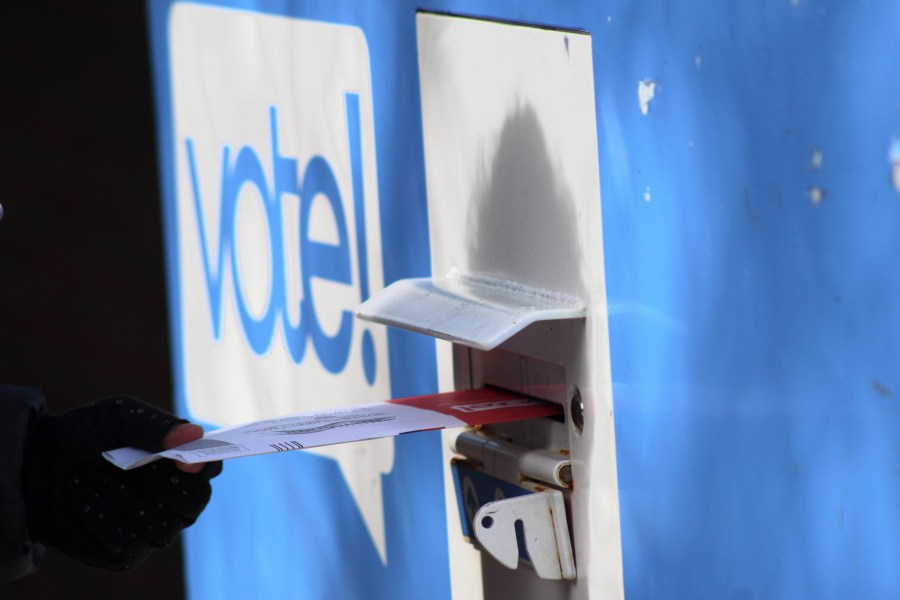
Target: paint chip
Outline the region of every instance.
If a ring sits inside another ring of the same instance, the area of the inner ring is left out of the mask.
[[[821,149],[815,148],[811,156],[810,161],[810,167],[814,170],[819,170],[821,166],[822,162],[823,155]]]
[[[652,198],[651,197],[651,191],[649,186],[647,187],[646,187],[644,192],[643,194],[643,198],[645,202],[650,202]]]
[[[811,186],[807,189],[807,193],[811,201],[814,206],[818,206],[822,201],[826,195],[824,190],[816,186]]]
[[[644,116],[648,115],[650,106],[649,106],[654,97],[657,84],[654,80],[644,79],[639,82],[638,87],[638,99],[640,111]]]

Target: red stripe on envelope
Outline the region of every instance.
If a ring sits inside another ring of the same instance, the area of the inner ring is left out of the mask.
[[[105,452],[103,456],[121,468],[131,469],[153,461],[162,456],[190,463],[197,463],[329,445],[465,425],[476,426],[557,415],[562,413],[561,406],[495,388],[481,388],[392,400],[385,402],[315,411],[255,422],[210,433],[202,439],[156,454],[132,448],[122,448]]]
[[[454,417],[471,426],[508,422],[562,414],[562,407],[556,404],[535,399],[496,388],[479,388],[470,390],[461,390],[392,400],[388,402],[434,411]]]

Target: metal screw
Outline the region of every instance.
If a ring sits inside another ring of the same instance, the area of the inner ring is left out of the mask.
[[[570,413],[572,421],[579,433],[583,433],[584,423],[584,406],[581,394],[577,386],[572,386],[570,393],[571,397],[570,404]]]

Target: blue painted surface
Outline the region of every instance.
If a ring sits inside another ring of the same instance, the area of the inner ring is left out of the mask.
[[[610,317],[626,593],[635,598],[896,598],[900,593],[900,306],[897,301],[900,281],[900,196],[892,189],[887,156],[892,137],[900,134],[900,78],[900,57],[892,41],[898,6],[847,2],[840,10],[802,1],[797,8],[787,2],[739,7],[731,3],[675,8],[646,3],[614,13],[606,35],[595,33],[607,291],[617,314]],[[658,80],[658,91],[646,118],[635,110],[636,82],[644,77]],[[808,190],[823,189],[825,197],[816,206]],[[821,151],[820,169],[812,169],[811,156]]]
[[[385,281],[427,274],[429,265],[414,20],[416,8],[588,30],[593,40],[600,162],[626,594],[630,598],[900,598],[900,196],[891,186],[888,152],[900,132],[900,53],[894,41],[900,6],[889,2],[794,3],[648,2],[473,2],[450,0],[438,2],[255,2],[220,4],[357,25],[365,32],[371,56]],[[399,439],[394,472],[385,476],[388,567],[365,545],[344,542],[365,534],[335,463],[303,454],[231,462],[219,481],[211,507],[187,538],[189,582],[193,597],[262,597],[299,589],[291,598],[409,598],[449,596],[437,436],[421,435]],[[172,154],[165,26],[167,3],[150,2],[171,294],[174,309],[178,250],[174,238]],[[392,390],[396,396],[432,391],[435,384],[433,347],[421,336],[390,332]],[[648,116],[638,111],[637,88],[643,78],[658,83]],[[335,530],[318,511],[349,516]],[[176,389],[181,389],[184,368],[175,343]],[[823,157],[818,170],[810,165],[816,151]]]

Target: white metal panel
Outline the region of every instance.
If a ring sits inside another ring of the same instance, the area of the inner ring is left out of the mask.
[[[508,350],[563,365],[569,381],[578,385],[585,403],[585,433],[570,437],[575,482],[572,503],[575,551],[579,578],[561,592],[571,598],[614,598],[623,596],[620,537],[602,237],[591,40],[589,35],[453,17],[419,14],[417,22],[430,235],[433,274],[445,274],[454,269],[509,280],[579,298],[586,306],[586,321],[562,331],[544,322],[526,329],[502,346]],[[472,589],[477,564],[464,550],[450,552],[455,597],[462,598],[457,581]],[[541,588],[492,571],[485,580],[501,581],[507,598],[543,598]],[[439,365],[442,383],[450,383],[452,364],[444,360]],[[485,561],[485,569],[504,569],[498,565]]]

